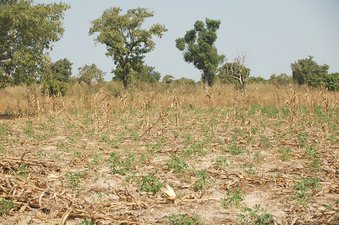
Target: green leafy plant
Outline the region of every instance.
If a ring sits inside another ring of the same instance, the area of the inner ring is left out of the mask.
[[[243,149],[239,147],[235,141],[233,142],[232,143],[228,149],[228,153],[229,152],[233,155],[239,155],[243,153]]]
[[[12,209],[16,209],[16,207],[13,201],[7,200],[5,199],[1,199],[0,202],[0,216],[3,216],[9,213]]]
[[[68,181],[69,186],[73,189],[76,190],[80,190],[81,186],[81,181],[82,183],[81,179],[85,177],[85,173],[79,172],[67,172],[69,173],[65,173],[67,174],[65,175]]]
[[[286,161],[290,159],[292,151],[292,148],[288,147],[284,147],[279,150],[279,151],[281,155],[281,160]]]
[[[274,224],[274,217],[259,205],[258,204],[253,208],[244,207],[244,212],[239,215],[238,216],[238,221],[243,225],[265,225]]]
[[[223,170],[227,168],[230,164],[230,160],[225,156],[217,156],[216,161],[215,159],[214,167],[217,169]]]
[[[126,157],[122,159],[118,153],[114,152],[112,153],[111,154],[109,160],[110,164],[110,168],[112,172],[112,173],[117,174],[125,175],[128,172],[132,171],[135,164],[136,159],[135,154],[129,153]]]
[[[200,171],[196,171],[195,176],[197,179],[193,185],[194,192],[195,191],[201,191],[206,189],[210,184],[210,177],[207,170],[198,170]]]
[[[184,214],[174,214],[176,215],[172,215],[168,216],[168,223],[171,225],[203,225],[203,223],[199,215],[194,214],[196,215],[191,216]]]
[[[145,176],[142,176],[139,182],[140,190],[147,192],[149,192],[156,193],[160,191],[163,185],[161,181],[154,175],[157,173],[153,172]]]
[[[3,123],[0,123],[0,136],[4,136],[9,134],[10,133],[10,129],[8,125]]]
[[[174,170],[175,173],[179,173],[179,174],[183,173],[188,170],[189,167],[187,163],[181,157],[176,155],[172,155],[167,163],[168,168]]]
[[[308,177],[301,180],[297,181],[294,187],[294,193],[295,199],[302,203],[303,203],[307,202],[310,198],[311,194],[310,191],[312,190],[316,190],[319,188],[320,184],[320,180],[317,178],[312,178]]]
[[[221,199],[221,203],[224,208],[229,208],[230,206],[234,206],[239,207],[242,201],[244,200],[242,191],[240,189],[236,189],[234,190],[228,190],[227,196],[226,197]]]
[[[85,219],[81,221],[78,225],[95,225],[97,224],[91,221],[92,220]]]

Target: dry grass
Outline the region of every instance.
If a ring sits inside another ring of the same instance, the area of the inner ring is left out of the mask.
[[[259,224],[259,218],[268,223],[272,217],[277,224],[338,224],[338,159],[339,155],[338,130],[339,111],[338,107],[338,93],[295,86],[277,87],[269,85],[250,85],[247,96],[242,95],[230,86],[216,86],[206,92],[199,87],[167,87],[159,85],[150,86],[142,84],[126,93],[119,84],[105,85],[89,88],[78,85],[73,87],[66,97],[52,98],[39,95],[38,90],[21,87],[9,88],[1,91],[0,110],[3,118],[0,123],[0,211],[3,215],[0,219],[0,224],[79,224],[91,221],[97,224],[168,224],[173,220],[190,221],[199,218],[206,224]]]

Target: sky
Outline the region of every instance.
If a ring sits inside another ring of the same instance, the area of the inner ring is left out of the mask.
[[[175,39],[184,36],[186,31],[192,29],[195,21],[207,18],[221,20],[221,26],[217,33],[218,37],[216,44],[219,53],[226,56],[227,61],[231,62],[236,57],[243,54],[247,55],[245,65],[251,69],[251,76],[261,76],[268,79],[272,74],[278,74],[282,73],[291,74],[290,64],[300,59],[314,55],[314,60],[319,64],[326,64],[330,67],[329,72],[339,72],[339,0],[333,0],[94,0],[62,0],[72,7],[65,12],[64,24],[65,32],[61,40],[55,43],[51,56],[53,61],[67,57],[73,64],[73,75],[77,75],[79,67],[94,63],[106,73],[105,79],[110,81],[114,75],[110,72],[114,67],[113,60],[105,55],[107,49],[104,45],[95,42],[95,36],[89,36],[88,32],[91,25],[91,21],[100,17],[104,11],[113,7],[120,7],[124,13],[129,9],[140,7],[151,9],[154,13],[154,17],[148,19],[144,26],[148,28],[152,24],[157,23],[164,24],[168,30],[162,38],[154,38],[156,47],[154,51],[146,55],[145,60],[147,65],[154,66],[156,71],[160,72],[162,76],[169,74],[176,78],[185,77],[199,81],[202,73],[192,65],[184,61],[182,53],[175,46]],[[36,0],[35,3],[44,3],[61,2],[57,0]]]

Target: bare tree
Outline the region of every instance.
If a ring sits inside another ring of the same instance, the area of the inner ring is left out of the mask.
[[[247,78],[248,78],[250,73],[250,69],[245,66],[246,59],[246,55],[242,54],[234,59],[234,62],[230,63],[225,63],[221,68],[219,76],[225,76],[226,78],[230,78],[238,83],[239,86],[241,91],[245,94],[246,94],[246,90]]]

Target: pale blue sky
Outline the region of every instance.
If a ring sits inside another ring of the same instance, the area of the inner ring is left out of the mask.
[[[51,54],[52,59],[68,58],[73,64],[73,74],[77,74],[77,68],[86,64],[94,63],[101,69],[106,72],[106,79],[110,81],[113,76],[110,72],[114,65],[112,59],[105,56],[105,46],[94,42],[94,37],[88,35],[90,21],[100,17],[105,10],[115,6],[121,7],[124,12],[129,8],[143,7],[154,11],[155,16],[147,21],[146,26],[152,23],[163,23],[168,30],[161,39],[155,38],[156,49],[147,55],[145,60],[147,64],[156,68],[162,75],[171,74],[177,78],[184,77],[199,80],[201,73],[191,64],[184,62],[182,54],[175,46],[175,39],[184,35],[186,31],[192,29],[195,21],[208,18],[221,20],[221,26],[218,32],[217,46],[219,53],[225,54],[228,60],[232,60],[238,55],[244,52],[247,56],[246,64],[251,70],[251,76],[262,76],[267,78],[274,73],[284,73],[291,74],[290,64],[300,58],[305,58],[311,54],[319,64],[327,63],[330,67],[330,72],[339,72],[339,0],[95,0],[63,0],[71,5],[71,9],[67,11],[65,15],[64,26],[66,30],[62,39],[56,43]],[[56,0],[35,0],[36,3],[60,2]]]

